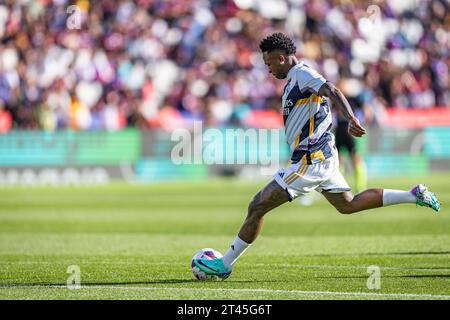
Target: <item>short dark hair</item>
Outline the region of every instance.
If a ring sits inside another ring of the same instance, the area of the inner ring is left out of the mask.
[[[264,38],[260,43],[259,47],[262,52],[270,52],[276,50],[280,50],[284,51],[288,55],[294,55],[296,52],[296,47],[294,44],[293,40],[288,37],[284,34],[280,32],[278,32]]]

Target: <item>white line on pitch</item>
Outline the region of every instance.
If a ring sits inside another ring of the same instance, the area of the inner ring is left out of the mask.
[[[160,290],[185,291],[197,291],[228,292],[244,292],[255,293],[255,292],[270,293],[312,295],[323,295],[354,296],[381,297],[425,298],[450,299],[450,295],[417,294],[407,293],[381,293],[359,292],[345,292],[323,291],[314,291],[292,290],[262,289],[232,289],[196,288],[162,287],[140,287],[132,286],[96,285],[94,286],[82,286],[81,289],[108,289],[131,290],[160,291]],[[60,288],[67,288],[67,286],[44,286],[37,286],[35,287]]]

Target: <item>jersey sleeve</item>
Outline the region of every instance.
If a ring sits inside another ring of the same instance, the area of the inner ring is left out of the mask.
[[[320,88],[327,80],[315,70],[306,66],[304,66],[298,70],[297,75],[297,81],[299,88],[302,92],[309,91],[313,92],[317,95]]]

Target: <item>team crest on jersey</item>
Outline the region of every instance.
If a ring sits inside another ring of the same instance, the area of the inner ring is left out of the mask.
[[[279,175],[282,179],[284,176],[284,172],[280,172]]]
[[[292,107],[294,103],[290,99],[286,101],[285,106],[283,110],[283,115],[285,116],[289,115],[291,107]]]

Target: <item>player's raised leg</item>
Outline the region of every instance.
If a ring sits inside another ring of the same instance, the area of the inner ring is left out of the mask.
[[[248,207],[248,212],[245,220],[238,234],[233,243],[225,254],[222,259],[205,260],[201,259],[194,260],[194,263],[203,271],[208,274],[217,275],[225,279],[230,273],[235,262],[254,241],[260,233],[264,220],[264,215],[271,210],[290,200],[287,193],[274,179],[265,187],[254,196]]]
[[[408,191],[385,189],[368,189],[354,196],[351,192],[347,192],[335,193],[324,191],[323,194],[328,201],[341,213],[346,214],[350,214],[369,209],[397,204],[408,203],[414,203],[420,206],[423,206],[431,208],[437,212],[440,210],[440,203],[435,194],[429,191],[425,185],[420,184]]]

